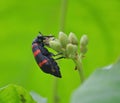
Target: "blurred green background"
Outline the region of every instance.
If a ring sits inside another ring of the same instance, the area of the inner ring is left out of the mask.
[[[0,3],[0,87],[1,87],[10,83],[21,85],[29,91],[33,90],[38,93],[42,96],[48,98],[48,103],[52,103],[54,78],[53,76],[45,74],[40,70],[35,61],[31,49],[31,45],[32,41],[37,35],[40,30],[44,35],[52,34],[57,36],[60,30],[61,20],[61,14],[62,0],[33,0],[35,1],[29,0],[1,0]],[[89,44],[88,48],[89,50],[83,62],[86,78],[97,68],[113,63],[119,56],[120,52],[120,0],[67,0],[67,8],[65,13],[64,32],[68,34],[73,31],[79,39],[82,34],[87,34],[89,38]],[[78,72],[74,70],[75,64],[70,60],[63,59],[58,62],[61,69],[62,79],[58,79],[58,92],[60,103],[68,103],[70,99],[71,93],[79,86],[80,82]]]

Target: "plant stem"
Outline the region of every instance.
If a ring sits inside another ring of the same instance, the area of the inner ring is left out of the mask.
[[[68,2],[67,4],[68,0],[62,0],[61,5],[61,9],[60,22],[60,29],[59,27],[60,31],[64,31],[65,27],[65,21],[67,10],[67,6]],[[53,103],[59,103],[58,89],[58,81],[56,77],[54,78],[54,82],[53,86],[54,84],[53,89]]]
[[[62,0],[61,5],[61,9],[60,22],[60,31],[63,31],[64,33],[65,25],[65,21],[67,12],[67,8],[68,0]]]
[[[82,55],[76,55],[78,56],[74,59],[73,60],[75,63],[77,67],[77,71],[78,70],[81,81],[81,83],[83,83],[85,79],[84,72],[82,66]]]
[[[58,103],[59,102],[59,98],[57,92],[58,85],[58,81],[56,77],[54,78],[53,91],[53,103]]]

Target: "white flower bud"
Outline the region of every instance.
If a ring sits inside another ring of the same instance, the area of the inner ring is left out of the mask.
[[[77,46],[70,43],[68,45],[67,43],[66,52],[68,57],[70,58],[74,58],[77,52],[77,48],[78,50]]]
[[[70,44],[71,43],[75,45],[78,45],[78,40],[75,34],[71,32],[70,33],[68,39]]]
[[[49,44],[51,48],[58,52],[62,51],[61,50],[61,45],[59,41],[60,40],[53,40],[55,41],[50,41]]]
[[[59,32],[59,38],[58,38],[63,48],[66,48],[66,46],[68,43],[68,38],[66,34],[62,32]]]
[[[81,53],[85,54],[88,50],[88,48],[87,47],[83,48],[81,46],[80,51]]]
[[[81,38],[80,41],[80,45],[83,46],[87,46],[88,42],[88,38],[87,35],[84,34]]]

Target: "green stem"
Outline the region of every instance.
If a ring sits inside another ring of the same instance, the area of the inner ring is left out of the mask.
[[[78,70],[81,81],[81,83],[83,83],[85,79],[84,73],[82,65],[82,55],[79,55],[74,59],[73,60],[75,63],[77,67],[77,71]]]
[[[60,22],[60,30],[64,32],[65,26],[65,21],[67,12],[67,8],[68,0],[62,0],[61,5],[61,9]]]
[[[54,78],[53,91],[53,103],[58,103],[59,99],[57,92],[58,85],[58,81],[56,77]]]
[[[61,10],[60,23],[60,29],[59,27],[60,31],[64,31],[65,27],[65,21],[67,9],[67,6],[68,2],[67,1],[69,0],[62,0],[61,5]],[[53,103],[59,103],[59,99],[57,98],[59,98],[58,93],[58,81],[56,77],[54,78],[53,91]]]

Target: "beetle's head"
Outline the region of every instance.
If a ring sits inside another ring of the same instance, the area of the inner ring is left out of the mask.
[[[40,34],[37,36],[37,41],[38,43],[42,43],[45,38]]]
[[[51,36],[43,36],[42,33],[38,33],[40,34],[37,36],[37,42],[40,43],[44,43],[45,45],[49,45],[49,41],[54,39],[54,36],[49,35]]]

